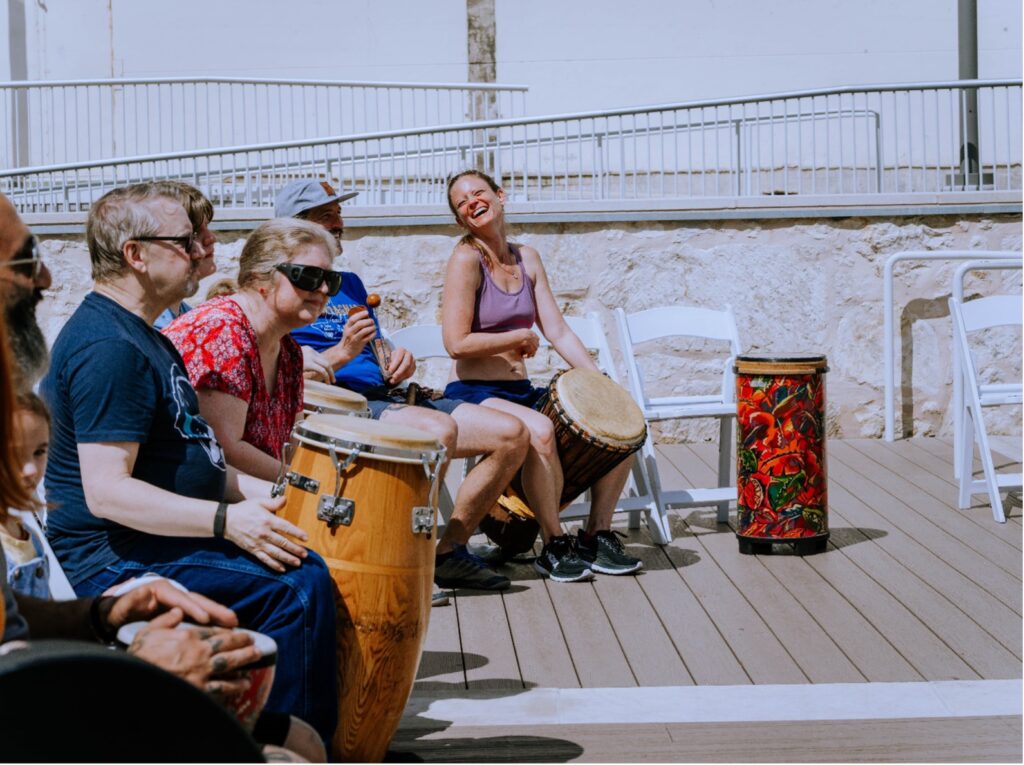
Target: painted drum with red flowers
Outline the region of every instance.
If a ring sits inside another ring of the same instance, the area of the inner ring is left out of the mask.
[[[794,542],[818,537],[823,543],[828,535],[825,409],[825,374],[828,370],[826,356],[811,354],[739,355],[735,363],[738,420],[737,443],[738,537],[756,540]]]

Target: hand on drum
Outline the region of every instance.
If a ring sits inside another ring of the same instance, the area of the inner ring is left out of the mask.
[[[416,370],[416,364],[414,356],[406,348],[395,347],[390,354],[390,364],[384,375],[387,381],[391,386],[396,385],[412,376]]]
[[[309,539],[307,533],[298,527],[279,517],[275,513],[283,508],[285,501],[283,497],[272,499],[248,500],[230,506],[226,515],[225,538],[247,551],[269,568],[280,573],[286,571],[285,566],[298,567],[307,554],[306,548],[288,538],[294,537],[304,542]]]
[[[98,614],[108,628],[115,630],[130,622],[149,619],[158,614],[174,609],[182,613],[192,621],[201,624],[212,624],[227,627],[237,626],[237,618],[233,611],[199,594],[181,590],[166,579],[157,579],[135,588],[118,597],[102,597]]]
[[[128,652],[161,668],[214,695],[232,696],[245,692],[251,683],[245,675],[232,676],[231,673],[259,659],[261,654],[249,633],[219,628],[175,629],[182,620],[183,615],[180,609],[174,609],[153,620],[138,632],[128,648]]]
[[[539,347],[539,337],[531,330],[526,329],[524,330],[517,330],[520,336],[517,343],[517,349],[524,358],[530,358],[535,355]]]
[[[302,346],[303,364],[303,376],[308,379],[312,379],[330,384],[334,384],[334,371],[328,360],[321,354],[309,346]]]
[[[340,346],[344,357],[349,361],[359,355],[367,343],[376,336],[376,326],[365,309],[361,309],[350,314],[344,328],[342,338],[335,347]]]

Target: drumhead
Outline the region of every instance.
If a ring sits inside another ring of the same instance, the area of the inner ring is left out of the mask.
[[[762,375],[809,374],[828,372],[827,359],[824,354],[816,353],[765,353],[763,354],[743,354],[736,357],[734,368],[735,374],[754,375]]]
[[[554,382],[555,392],[562,409],[567,417],[594,438],[621,448],[629,448],[646,438],[646,424],[641,410],[626,390],[598,371],[586,369],[571,369],[559,376]]]
[[[305,380],[304,385],[303,401],[306,409],[330,409],[355,412],[368,412],[368,403],[365,397],[353,391],[312,380]]]
[[[364,452],[377,455],[383,459],[393,458],[403,461],[421,462],[420,455],[427,453],[443,453],[443,446],[427,432],[408,427],[342,415],[320,413],[311,415],[295,426],[293,433],[298,440],[319,447],[331,445],[343,453],[358,448]]]

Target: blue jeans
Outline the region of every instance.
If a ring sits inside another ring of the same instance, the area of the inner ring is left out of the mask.
[[[275,680],[265,709],[297,716],[311,724],[329,745],[337,720],[337,679],[334,586],[327,567],[321,557],[311,550],[301,566],[280,574],[272,571],[234,545],[225,541],[161,537],[141,542],[127,551],[122,560],[75,585],[78,596],[97,595],[113,585],[149,571],[176,580],[192,591],[202,594],[234,610],[241,626],[266,634],[276,641],[278,652]]]

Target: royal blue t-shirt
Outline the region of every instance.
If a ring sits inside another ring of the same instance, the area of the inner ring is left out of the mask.
[[[226,475],[224,455],[211,427],[199,414],[198,400],[177,350],[166,337],[112,300],[95,292],[89,293],[59,334],[53,348],[50,368],[39,389],[49,405],[52,419],[49,459],[45,476],[46,500],[54,505],[48,516],[47,537],[73,586],[126,556],[137,542],[155,537],[93,515],[86,506],[77,448],[79,443],[137,442],[139,449],[132,476],[160,488],[187,497],[219,501],[223,498]]]
[[[320,352],[336,345],[341,340],[350,309],[356,306],[366,306],[367,291],[359,277],[351,272],[344,272],[340,291],[330,299],[324,313],[311,325],[292,331],[292,336],[300,345],[309,346]],[[368,343],[357,357],[335,372],[336,385],[361,393],[367,389],[384,384],[383,376]],[[368,308],[369,314],[380,331],[374,309]]]

